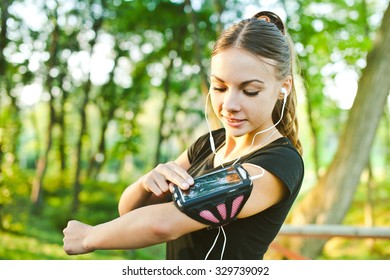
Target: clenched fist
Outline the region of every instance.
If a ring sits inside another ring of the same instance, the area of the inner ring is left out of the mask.
[[[63,240],[64,246],[63,245],[65,252],[69,255],[73,255],[89,253],[95,250],[88,249],[85,245],[85,241],[86,237],[92,226],[85,224],[75,220],[73,220],[68,222],[67,227],[63,231],[64,236]]]

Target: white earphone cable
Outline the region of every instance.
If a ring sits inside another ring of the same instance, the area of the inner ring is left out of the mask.
[[[208,127],[209,135],[210,135],[209,138],[211,148],[214,154],[216,154],[216,150],[214,140],[212,134],[211,128],[209,122],[207,114],[209,113],[207,112],[208,106],[208,100],[210,95],[210,91],[209,91],[206,97],[205,106],[205,119]]]
[[[214,241],[205,258],[205,260],[207,260],[210,254],[214,248],[216,244],[221,231],[223,231],[222,232],[224,236],[224,241],[221,254],[220,260],[224,259],[223,258],[224,253],[226,246],[227,237],[223,227],[218,227],[218,232],[216,237]]]

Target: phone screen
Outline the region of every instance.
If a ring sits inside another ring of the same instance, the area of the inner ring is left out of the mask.
[[[217,192],[220,190],[232,187],[239,185],[243,181],[235,168],[232,165],[231,167],[199,177],[194,179],[194,185],[187,190],[182,192],[184,201],[190,199],[197,197],[201,197],[207,195],[211,193]]]

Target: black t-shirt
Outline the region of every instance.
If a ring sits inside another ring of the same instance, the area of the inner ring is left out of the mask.
[[[287,138],[282,137],[259,149],[240,158],[237,163],[251,163],[262,167],[280,179],[288,190],[288,194],[280,202],[257,214],[243,219],[238,219],[223,227],[226,234],[226,243],[222,259],[262,259],[269,246],[279,231],[300,189],[304,173],[304,166],[301,156]],[[218,229],[211,229],[207,228],[187,234],[173,241],[167,243],[167,259],[204,259],[212,246],[218,233]],[[209,134],[204,134],[188,150],[188,155],[191,165],[188,172],[191,176],[196,177],[221,167],[213,167],[214,155],[210,147]],[[221,233],[216,244],[207,259],[220,259],[223,249],[224,237]],[[220,129],[212,132],[216,148],[220,148],[225,142],[225,129]],[[226,162],[225,166],[230,165]]]

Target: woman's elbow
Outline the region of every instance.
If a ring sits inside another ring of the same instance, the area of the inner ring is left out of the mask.
[[[118,205],[118,211],[120,216],[121,216],[129,212],[134,209],[131,205],[131,199],[130,199],[132,196],[130,192],[130,187],[127,187],[122,194],[119,200]],[[134,205],[133,206],[134,208]]]
[[[178,233],[176,229],[168,222],[164,222],[166,223],[156,223],[152,225],[150,225],[150,231],[151,233],[154,237],[155,238],[161,242],[166,242],[174,240],[178,238]]]
[[[120,216],[122,216],[127,213],[131,211],[132,210],[124,200],[124,199],[121,198],[118,203],[118,212]]]
[[[118,210],[119,216],[123,216],[126,212],[124,209],[123,204],[122,206],[120,202],[118,205]]]
[[[153,211],[154,214],[152,218],[149,223],[149,227],[153,235],[161,241],[165,242],[174,240],[187,233],[192,231],[185,220],[183,220],[183,214],[177,210],[173,203],[167,203],[165,204],[155,205]]]

